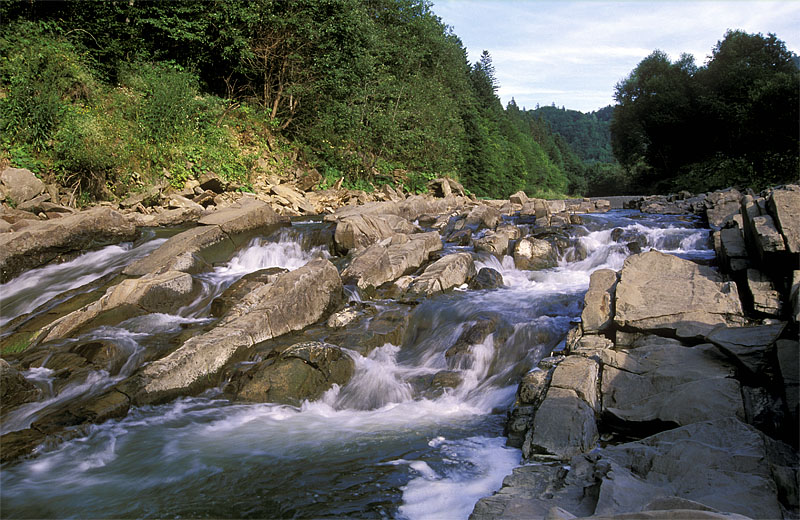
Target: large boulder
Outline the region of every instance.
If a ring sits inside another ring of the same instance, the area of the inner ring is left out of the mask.
[[[359,252],[350,264],[342,273],[342,280],[346,283],[353,283],[363,290],[371,287],[375,288],[387,282],[392,281],[418,268],[427,261],[430,253],[443,249],[441,239],[436,231],[407,235],[398,235],[373,245]]]
[[[722,229],[733,216],[739,213],[742,194],[736,189],[730,188],[730,189],[709,193],[705,200],[706,210],[706,214],[709,225],[712,229]]]
[[[255,344],[305,327],[323,318],[340,304],[342,297],[342,285],[336,267],[327,260],[317,259],[298,269],[282,274],[272,283],[255,289],[221,319],[218,326],[207,333],[191,338],[169,355],[146,366],[139,374],[122,385],[120,390],[133,399],[134,405],[165,401],[180,395],[195,393],[215,383],[217,374],[229,363],[240,359]]]
[[[509,238],[508,234],[501,232],[487,231],[482,237],[474,240],[474,247],[476,251],[484,251],[501,258],[508,252],[509,242]]]
[[[392,237],[395,233],[412,233],[416,230],[414,225],[404,218],[394,215],[353,215],[342,219],[337,223],[334,236],[337,249],[345,255],[349,250],[366,247],[386,238]]]
[[[644,431],[678,425],[684,425],[698,421],[732,416],[744,419],[744,413],[740,385],[733,377],[735,370],[713,346],[707,344],[694,347],[684,347],[666,343],[635,348],[605,358],[602,379],[603,418],[620,429],[634,431]]]
[[[595,445],[599,437],[594,411],[574,390],[551,386],[548,390],[544,400],[536,411],[532,427],[527,434],[522,447],[523,456],[527,458],[537,455],[550,455],[562,460],[567,460],[578,454],[590,451]]]
[[[613,303],[618,277],[615,271],[607,269],[602,269],[594,272],[590,277],[590,286],[584,298],[584,308],[581,315],[581,326],[584,334],[597,333],[607,330],[613,323],[614,313]]]
[[[182,306],[190,302],[194,292],[194,285],[191,275],[176,271],[168,271],[162,274],[145,276],[138,279],[128,279],[108,289],[103,297],[51,323],[40,332],[35,342],[39,343],[62,339],[102,325],[115,325],[127,319],[149,313],[173,313]]]
[[[477,205],[467,215],[465,225],[476,230],[484,229],[495,229],[501,220],[501,214],[496,208],[485,205]]]
[[[343,386],[351,379],[355,369],[354,360],[337,346],[319,342],[309,342],[292,345],[281,353],[274,353],[225,387],[226,393],[233,394],[236,399],[257,402],[268,402],[295,405],[299,405],[305,400],[317,399],[335,384]]]
[[[750,267],[751,263],[747,251],[743,233],[739,226],[721,229],[718,233],[719,246],[717,250],[723,270],[730,273],[734,273],[742,271]]]
[[[407,291],[409,295],[428,296],[462,285],[477,274],[472,256],[468,253],[457,253],[445,256],[427,267],[423,273],[412,282]]]
[[[779,189],[773,190],[767,199],[767,204],[778,228],[783,236],[788,251],[796,255],[800,255],[800,186],[788,186],[788,189]]]
[[[599,366],[596,361],[582,356],[569,356],[556,366],[552,375],[551,387],[567,389],[573,391],[597,413],[600,409],[600,396],[598,392]]]
[[[44,183],[36,177],[33,173],[26,169],[11,168],[9,167],[0,172],[0,183],[4,188],[6,193],[6,197],[11,199],[17,205],[31,200],[45,191],[46,187]]]
[[[516,244],[513,254],[514,262],[517,269],[526,270],[534,270],[551,268],[556,266],[557,262],[557,252],[550,242],[541,239],[533,238],[522,238]]]
[[[474,290],[493,289],[499,288],[504,286],[504,282],[502,274],[496,270],[488,267],[483,267],[478,271],[476,275],[469,283],[469,288]]]
[[[108,244],[135,239],[138,235],[137,228],[120,213],[107,207],[100,207],[52,220],[42,221],[32,221],[20,230],[0,234],[0,283],[4,283],[25,270],[41,266],[56,259],[61,255],[90,249]]]
[[[675,256],[655,251],[630,256],[625,261],[616,290],[615,309],[615,324],[627,331],[662,331],[686,338],[702,338],[718,325],[734,325],[744,322],[742,307],[736,287],[732,282],[725,282],[717,271],[707,266],[702,266]]]
[[[275,226],[284,225],[289,225],[289,220],[285,217],[277,215],[269,204],[251,197],[244,197],[234,204],[206,214],[198,220],[198,224],[205,226],[219,226],[220,230],[231,236],[255,230],[268,230]]]

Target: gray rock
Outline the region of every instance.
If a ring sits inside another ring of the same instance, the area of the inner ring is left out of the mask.
[[[792,320],[796,323],[800,323],[800,270],[794,270],[791,277],[790,300],[792,307]]]
[[[11,199],[14,203],[19,204],[29,201],[45,191],[46,187],[44,183],[36,177],[33,173],[26,169],[21,169],[6,167],[0,174],[0,183],[5,187],[6,197]]]
[[[785,340],[778,340],[776,343],[776,349],[780,372],[783,383],[783,387],[790,414],[792,414],[795,424],[800,414],[800,345],[797,341]]]
[[[243,197],[235,204],[206,214],[197,221],[204,226],[217,226],[225,233],[231,236],[255,230],[266,232],[275,227],[289,225],[288,218],[277,215],[269,204],[251,197]]]
[[[128,279],[110,288],[100,299],[81,308],[51,323],[38,333],[35,343],[47,342],[65,338],[102,325],[115,325],[129,318],[155,312],[172,313],[182,306],[190,302],[194,291],[193,279],[189,274],[175,271],[168,271],[157,275],[149,275],[136,279]]]
[[[235,244],[231,241],[230,237],[217,226],[198,226],[174,235],[147,256],[131,263],[123,269],[122,273],[129,276],[140,276],[150,273],[161,273],[172,270],[195,274],[209,267],[209,263],[204,256],[212,260],[220,260],[231,257],[235,250]]]
[[[780,293],[776,290],[772,280],[765,274],[761,271],[756,269],[747,269],[746,283],[745,285],[750,301],[752,301],[752,310],[757,313],[775,317],[780,316],[782,311],[782,302]]]
[[[481,238],[474,240],[474,247],[476,251],[485,251],[501,259],[508,251],[509,243],[509,237],[506,233],[487,231]]]
[[[395,215],[355,215],[344,218],[337,223],[334,236],[337,250],[345,254],[350,250],[366,247],[386,238],[392,237],[395,233],[412,233],[416,230],[414,225],[405,219]]]
[[[615,322],[617,326],[629,331],[669,331],[679,337],[692,338],[701,338],[717,325],[742,323],[744,319],[741,305],[735,284],[724,281],[717,271],[674,256],[654,251],[631,256],[625,261],[616,290],[615,305],[616,309]]]
[[[226,388],[226,393],[232,393],[236,399],[254,402],[271,402],[298,406],[305,400],[314,400],[320,397],[335,384],[343,386],[350,380],[354,372],[354,361],[337,346],[319,342],[307,342],[293,345],[282,352],[269,357],[229,384]]]
[[[572,390],[552,386],[548,389],[545,399],[536,411],[533,424],[526,437],[522,447],[523,457],[528,458],[538,454],[553,456],[562,460],[567,460],[576,455],[591,450],[599,437],[593,409]]]
[[[740,211],[742,194],[738,190],[731,188],[731,189],[710,193],[706,198],[706,206],[707,204],[706,214],[709,225],[712,229],[722,229],[730,219]]]
[[[551,213],[550,207],[547,200],[542,199],[530,199],[524,203],[520,212],[520,216],[532,216],[536,218],[542,218],[549,217]]]
[[[221,317],[226,314],[244,298],[253,291],[261,287],[272,283],[282,274],[288,271],[286,268],[271,268],[263,269],[247,274],[232,284],[216,298],[212,302],[210,308],[211,315],[217,317]]]
[[[371,246],[358,253],[351,263],[342,273],[342,278],[345,283],[354,283],[361,289],[366,289],[370,287],[377,287],[384,283],[394,280],[418,268],[426,261],[431,253],[442,249],[441,238],[436,231],[425,233],[418,233],[411,235],[395,235],[387,245],[382,242]]]
[[[782,321],[774,324],[750,327],[720,327],[709,334],[706,338],[733,360],[738,366],[746,371],[750,376],[759,378],[768,377],[772,372],[772,354],[775,342],[780,336],[785,326]]]
[[[767,199],[767,204],[778,228],[783,236],[788,251],[794,254],[800,254],[800,188],[794,186],[795,189],[777,189],[773,190]]]
[[[599,365],[593,360],[580,356],[569,356],[556,366],[552,375],[551,388],[555,387],[574,391],[581,399],[589,405],[594,412],[600,412],[600,398],[598,390]]]
[[[515,265],[517,269],[526,270],[534,270],[551,268],[555,266],[557,262],[557,255],[555,249],[548,241],[534,238],[523,238],[518,241],[514,249],[513,256]]]
[[[742,231],[737,226],[720,230],[719,235],[720,242],[719,255],[723,267],[726,272],[737,272],[747,269],[751,264],[747,251]]]
[[[432,264],[417,278],[408,287],[407,294],[417,296],[429,296],[464,284],[477,274],[472,256],[468,253],[457,253],[445,256]]]
[[[65,254],[82,251],[109,244],[134,239],[138,234],[136,227],[121,214],[107,207],[100,207],[52,220],[42,221],[32,221],[20,230],[0,234],[0,283],[4,283],[25,270],[41,266]]]
[[[581,325],[584,333],[595,333],[605,331],[613,324],[614,312],[613,305],[618,277],[615,271],[607,269],[603,269],[593,272],[590,278],[590,285],[584,299],[584,308],[581,315]]]
[[[469,288],[475,290],[480,290],[500,288],[504,286],[504,281],[501,273],[491,268],[483,267],[478,271],[476,276],[469,282]]]
[[[522,205],[526,203],[529,199],[524,191],[520,190],[509,197],[509,201],[513,204],[518,204]]]
[[[280,275],[272,284],[261,287],[252,292],[222,318],[217,327],[206,333],[192,338],[171,354],[146,366],[139,375],[122,384],[120,390],[131,397],[136,405],[167,401],[177,396],[195,393],[215,384],[215,378],[228,363],[239,360],[251,346],[291,331],[299,330],[321,319],[341,302],[342,288],[337,269],[328,260],[313,260],[299,269]]]
[[[683,425],[702,420],[732,416],[744,418],[744,414],[739,383],[732,378],[734,370],[711,345],[703,345],[691,348],[666,344],[656,344],[621,352],[610,353],[603,359],[602,398],[604,417],[621,427],[636,430],[656,421],[676,425]]]
[[[484,229],[495,229],[501,220],[500,212],[495,208],[485,205],[478,205],[471,210],[466,217],[465,224],[468,226],[477,230]]]
[[[36,400],[41,397],[41,391],[34,385],[25,379],[16,369],[12,367],[4,360],[0,358],[0,416],[5,415],[10,410],[22,404]]]

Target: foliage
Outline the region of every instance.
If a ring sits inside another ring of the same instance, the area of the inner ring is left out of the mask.
[[[616,104],[611,125],[613,152],[621,164],[636,175],[634,182],[641,190],[665,191],[689,188],[699,191],[721,188],[731,185],[759,189],[771,184],[796,180],[799,170],[797,121],[799,117],[800,97],[797,87],[800,77],[795,57],[775,35],[748,34],[741,31],[728,31],[715,47],[707,64],[698,68],[690,55],[683,55],[674,63],[662,51],[656,51],[642,61],[616,89]]]
[[[588,164],[599,163],[613,163],[614,159],[611,147],[610,122],[610,115],[613,111],[613,107],[609,106],[594,112],[587,113],[551,106],[544,106],[533,110],[534,114],[540,117],[548,123],[553,132],[562,136],[580,159]]]

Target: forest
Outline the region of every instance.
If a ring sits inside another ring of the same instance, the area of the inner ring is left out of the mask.
[[[290,168],[317,169],[326,188],[341,179],[346,187],[370,190],[387,182],[420,192],[430,178],[454,176],[475,196],[497,198],[524,189],[530,196],[555,197],[723,187],[732,184],[756,187],[797,177],[797,61],[777,37],[728,32],[705,67],[697,67],[689,56],[674,63],[656,50],[616,87],[617,105],[586,114],[550,106],[527,110],[512,101],[503,107],[490,51],[471,64],[461,39],[435,15],[431,2],[415,0],[239,0],[204,2],[107,2],[20,0],[0,0],[0,16],[6,29],[0,39],[0,162],[26,168],[76,191],[84,202],[118,197],[164,179],[176,186],[209,170],[247,190],[252,173],[266,164],[275,172]]]

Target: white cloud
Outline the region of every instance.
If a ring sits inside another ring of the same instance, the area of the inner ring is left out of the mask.
[[[683,51],[692,54],[699,66],[704,63],[717,41],[721,40],[728,29],[741,29],[751,33],[775,33],[795,52],[799,52],[800,1],[622,1],[610,2],[588,1],[519,1],[435,0],[434,10],[461,38],[474,62],[485,48],[492,54],[497,76],[501,86],[499,93],[505,103],[514,96],[519,105],[555,104],[586,111],[599,108],[613,102],[613,90],[616,83],[628,75],[635,66],[655,49],[663,50],[676,60]]]

